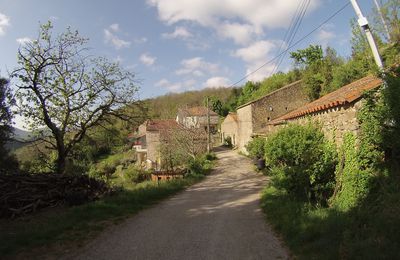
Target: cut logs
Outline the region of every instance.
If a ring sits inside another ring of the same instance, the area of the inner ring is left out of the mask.
[[[80,176],[49,174],[22,174],[6,175],[0,173],[0,218],[16,217],[37,211],[39,209],[49,207],[53,207],[64,204],[69,205],[76,205],[91,201],[110,193],[112,191],[106,184],[106,183],[84,175]]]

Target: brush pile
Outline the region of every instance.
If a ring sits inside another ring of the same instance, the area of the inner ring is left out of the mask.
[[[97,199],[105,195],[110,194],[112,190],[106,185],[106,183],[84,175],[77,176],[71,175],[43,174],[22,174],[6,175],[0,173],[0,218],[12,217],[16,217],[28,214],[36,211],[41,208],[52,207],[65,204],[68,205],[76,205]]]

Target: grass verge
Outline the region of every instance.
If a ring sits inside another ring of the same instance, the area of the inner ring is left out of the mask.
[[[268,221],[282,237],[296,258],[301,259],[400,259],[400,203],[400,190],[396,187],[389,187],[384,191],[372,194],[362,203],[350,211],[342,212],[332,208],[319,208],[293,198],[284,191],[271,186],[264,188],[262,199],[262,206]]]
[[[82,205],[64,209],[59,212],[46,212],[37,216],[33,216],[23,220],[7,220],[0,222],[0,255],[4,257],[10,257],[19,253],[37,248],[59,244],[77,243],[93,236],[113,223],[117,223],[124,219],[164,198],[176,193],[193,184],[201,180],[202,176],[192,176],[184,179],[178,179],[159,183],[153,182],[144,182],[122,191],[112,196],[93,202]]]

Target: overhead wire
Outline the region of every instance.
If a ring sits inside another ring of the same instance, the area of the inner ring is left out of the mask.
[[[240,79],[234,83],[230,85],[230,87],[234,87],[235,86],[242,81],[258,71],[262,68],[271,63],[277,59],[285,53],[291,49],[296,46],[305,39],[309,37],[312,34],[319,29],[337,15],[347,7],[351,4],[348,2],[336,11],[330,16],[322,22],[316,27],[308,33],[292,44],[288,46],[285,50],[281,52],[276,56],[263,64],[256,69],[248,73]]]
[[[301,12],[299,19],[298,19],[293,32],[290,37],[287,45],[290,46],[295,38],[296,35],[301,25],[303,19],[306,13],[311,0],[307,0],[307,1]],[[275,67],[270,76],[278,70],[285,57],[287,53],[287,51],[282,54]]]
[[[285,35],[281,42],[280,46],[277,52],[278,53],[280,53],[285,43],[289,46],[290,45],[292,40],[294,39],[293,34],[298,32],[295,29],[299,23],[299,20],[302,15],[303,11],[305,8],[306,1],[310,1],[308,0],[303,0],[303,1],[299,3],[293,16],[292,17],[288,30],[287,29]],[[278,69],[279,65],[282,61],[285,55],[281,55],[277,62],[276,62],[274,67],[269,76],[270,76],[275,73],[276,70]]]

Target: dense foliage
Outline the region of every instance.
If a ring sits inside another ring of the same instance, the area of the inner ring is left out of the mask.
[[[247,144],[246,149],[248,152],[250,157],[257,159],[263,158],[265,153],[264,151],[265,143],[266,139],[263,137],[255,137]]]
[[[321,130],[313,125],[309,124],[305,126],[297,125],[291,125],[281,130],[274,135],[268,138],[265,144],[265,155],[268,165],[273,169],[272,173],[274,177],[273,181],[276,186],[284,189],[290,194],[299,199],[304,199],[313,203],[325,205],[332,194],[335,181],[334,180],[335,165],[337,158],[335,147],[329,142],[325,138]]]

